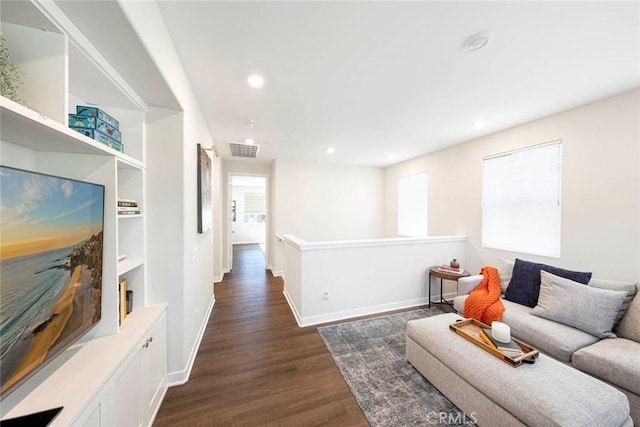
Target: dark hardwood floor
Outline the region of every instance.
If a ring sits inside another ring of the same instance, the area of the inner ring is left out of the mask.
[[[154,426],[215,426],[236,425],[259,426],[368,426],[367,422],[317,332],[315,327],[299,328],[282,293],[283,282],[264,269],[264,259],[258,245],[235,245],[233,271],[220,283],[215,285],[216,302],[188,382],[169,389],[155,421]]]

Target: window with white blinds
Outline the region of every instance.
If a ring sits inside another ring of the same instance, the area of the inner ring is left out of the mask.
[[[244,192],[244,214],[264,214],[266,210],[265,203],[265,193],[256,193]]]
[[[561,251],[561,192],[562,140],[548,143],[485,158],[483,162],[482,204],[482,245],[486,247],[559,258]]]
[[[398,235],[410,237],[426,237],[428,233],[428,175],[425,173],[405,177],[401,177],[398,181]]]

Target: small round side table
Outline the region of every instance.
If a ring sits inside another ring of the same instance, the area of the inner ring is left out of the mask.
[[[430,308],[432,303],[431,300],[431,276],[433,276],[440,279],[440,301],[435,302],[433,303],[439,304],[443,303],[452,306],[452,304],[447,301],[443,298],[443,280],[448,280],[455,281],[457,286],[457,282],[459,278],[469,276],[471,275],[469,271],[465,270],[461,273],[446,272],[439,269],[439,266],[433,266],[429,268],[427,285],[428,291],[428,307]]]

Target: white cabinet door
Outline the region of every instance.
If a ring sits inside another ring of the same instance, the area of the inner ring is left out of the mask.
[[[144,425],[149,425],[152,418],[159,407],[167,388],[166,349],[166,322],[164,313],[151,330],[141,349],[142,377],[142,387],[143,421]]]
[[[119,427],[139,427],[141,424],[141,399],[140,395],[141,383],[140,356],[140,352],[136,350],[126,359],[122,366],[118,371],[114,379],[114,383],[115,391],[114,395],[115,401],[115,415],[116,421],[115,425]]]
[[[98,427],[105,426],[108,424],[103,422],[103,412],[104,414],[103,402],[99,399],[95,399],[90,405],[76,420],[72,425],[79,427]]]
[[[96,395],[80,413],[71,424],[74,427],[108,427],[113,424],[111,416],[112,408],[109,392],[110,390],[108,385],[99,392]],[[54,425],[57,425],[56,419],[54,419]]]

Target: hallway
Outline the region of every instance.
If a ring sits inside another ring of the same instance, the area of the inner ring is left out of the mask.
[[[158,426],[223,426],[228,425],[269,426],[368,426],[367,422],[314,327],[299,328],[282,293],[283,281],[264,269],[264,257],[258,245],[234,245],[234,268],[215,288],[216,301],[188,382],[169,389],[154,424]]]

